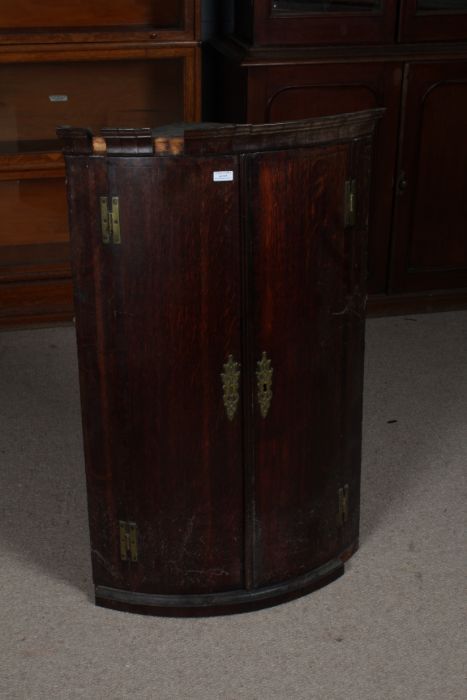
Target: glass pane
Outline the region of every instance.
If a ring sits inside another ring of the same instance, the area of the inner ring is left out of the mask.
[[[56,126],[61,124],[84,125],[96,130],[104,126],[127,127],[139,126],[146,127],[161,125],[184,119],[184,67],[182,58],[165,58],[152,60],[128,60],[50,63],[20,63],[0,65],[0,84],[2,88],[0,104],[0,153],[60,148],[55,133]]]
[[[418,0],[417,5],[417,9],[421,11],[451,11],[456,10],[467,11],[467,0]]]
[[[368,12],[380,10],[382,5],[382,0],[273,0],[273,12],[302,13],[300,14],[311,13],[342,12],[357,12],[368,11]]]
[[[35,0],[22,0],[18,2],[9,2],[0,0],[2,29],[19,28],[59,28],[120,27],[127,29],[142,26],[162,28],[175,28],[183,26],[183,3],[179,0],[171,0],[171,2],[155,2],[151,0],[119,0],[68,0],[64,2],[51,1],[39,2]]]

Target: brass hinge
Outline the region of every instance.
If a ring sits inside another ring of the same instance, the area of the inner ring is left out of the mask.
[[[338,526],[342,527],[346,523],[348,519],[349,513],[349,485],[347,484],[342,487],[338,489],[338,509],[337,520]]]
[[[121,244],[119,204],[119,200],[118,196],[111,196],[111,208],[109,211],[109,206],[108,197],[102,195],[100,199],[101,223],[102,239],[105,244],[112,242],[115,244]]]
[[[345,182],[345,221],[344,223],[345,227],[354,226],[356,223],[356,197],[357,193],[356,186],[356,179],[352,179]]]
[[[127,561],[138,562],[138,546],[137,527],[136,523],[127,521],[119,521],[120,543],[120,556],[122,561]]]

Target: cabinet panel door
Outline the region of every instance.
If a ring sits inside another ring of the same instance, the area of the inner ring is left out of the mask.
[[[249,3],[237,2],[237,27],[247,31],[250,24],[244,14],[253,14],[254,43],[263,45],[286,44],[304,45],[317,44],[343,44],[392,42],[395,35],[398,0],[348,0],[344,2],[312,0],[295,0],[291,2],[284,0],[254,0],[252,8]]]
[[[355,440],[358,444],[361,394],[361,346],[356,354],[357,366],[351,367],[348,355],[355,341],[360,345],[363,329],[362,246],[353,227],[344,228],[345,184],[351,169],[349,146],[333,145],[319,148],[258,154],[249,159],[249,173],[252,273],[251,335],[255,374],[253,378],[255,487],[256,509],[254,516],[254,567],[256,585],[266,585],[303,574],[328,561],[338,552],[340,534],[337,521],[338,491],[344,478],[347,450],[352,450],[350,434],[356,423],[348,423],[348,411],[355,411],[357,424]],[[355,475],[359,470],[359,454],[352,457]],[[357,372],[352,398],[347,391]],[[359,524],[354,520],[354,538]]]
[[[112,438],[115,410],[113,375],[115,349],[112,337],[114,320],[113,307],[112,257],[102,244],[98,202],[98,194],[107,192],[107,175],[104,158],[95,158],[90,163],[86,157],[75,157],[67,166],[67,175],[70,186],[68,193],[72,268],[74,280],[73,288],[76,322],[84,450],[88,499],[88,510],[91,544],[91,553],[94,581],[117,588],[126,585],[126,566],[120,561],[118,519],[123,509],[120,503],[126,492],[125,474],[121,472],[120,464],[113,461],[113,453],[116,446]]]
[[[376,157],[374,166],[368,263],[368,291],[375,294],[386,292],[388,269],[388,250],[390,242],[394,176],[396,161],[402,65],[381,63],[358,63],[282,66],[252,69],[251,95],[248,120],[259,122],[276,122],[351,112],[379,107],[386,107],[385,115],[378,126],[375,142]]]
[[[2,20],[0,30],[0,38],[2,42],[21,43],[27,36],[31,42],[31,35],[35,35],[40,42],[48,42],[72,40],[114,41],[139,38],[144,41],[156,39],[162,41],[195,38],[195,26],[199,11],[198,0],[172,0],[168,3],[157,0],[80,0],[69,0],[63,3],[52,0],[44,0],[39,3],[34,0],[19,0],[14,3],[2,2]]]
[[[428,41],[433,40],[450,41],[464,41],[467,36],[467,0],[404,0],[401,5],[400,24],[399,34],[401,41]]]
[[[158,126],[184,117],[184,98],[187,63],[185,56],[175,57],[162,57],[155,60],[129,60],[52,62],[31,64],[25,63],[5,64],[0,66],[1,101],[0,108],[1,148],[3,152],[57,150],[58,146],[55,135],[57,124],[84,123],[97,130],[104,126],[129,127],[135,120],[142,126]],[[126,91],[120,90],[123,83]]]
[[[467,287],[467,170],[467,138],[465,126],[467,122],[467,62],[447,63],[424,63],[409,65],[406,70],[406,96],[403,115],[403,133],[399,169],[399,185],[396,203],[392,277],[391,284],[393,291],[410,291]]]
[[[138,534],[138,562],[118,562],[118,552],[101,552],[98,541],[92,544],[98,573],[101,560],[117,560],[120,572],[113,586],[152,593],[200,593],[241,587],[243,547],[243,482],[241,464],[242,429],[240,404],[231,420],[225,409],[222,376],[229,356],[240,363],[240,303],[237,172],[235,157],[195,159],[163,158],[108,158],[108,188],[95,192],[94,212],[102,195],[119,196],[121,244],[97,244],[98,254],[80,262],[77,284],[78,316],[84,320],[89,316],[92,300],[88,292],[96,285],[102,266],[106,271],[105,286],[100,286],[100,318],[95,333],[111,338],[96,361],[91,353],[87,361],[96,362],[109,390],[105,431],[91,427],[93,445],[103,442],[109,454],[107,479],[120,475],[109,503],[94,500],[91,508],[107,510],[106,527],[117,533],[119,520],[136,523]],[[86,392],[87,372],[84,368],[85,415],[100,413],[93,395]],[[213,181],[214,171],[234,171],[234,181]],[[80,351],[83,356],[91,339],[80,337]],[[75,237],[88,235],[86,230],[80,230]]]

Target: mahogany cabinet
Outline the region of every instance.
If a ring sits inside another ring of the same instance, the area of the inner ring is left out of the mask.
[[[83,123],[97,129],[103,126],[160,125],[176,120],[196,121],[200,115],[199,5],[197,0],[163,3],[153,0],[130,1],[84,0],[62,3],[22,1],[10,3],[0,1],[0,212],[0,326],[70,320],[73,316],[64,170],[60,144],[56,136],[56,126],[65,123]]]
[[[1,15],[0,38],[2,43],[20,44],[24,41],[31,43],[31,34],[35,34],[38,43],[61,43],[65,41],[78,42],[84,41],[155,40],[169,42],[195,40],[198,35],[199,13],[199,3],[195,0],[174,0],[170,3],[157,0],[69,0],[63,3],[46,0],[39,3],[35,0],[17,0],[13,3],[6,0],[0,0]]]
[[[379,313],[463,307],[467,302],[467,214],[463,194],[467,187],[467,145],[464,126],[467,116],[467,0],[340,0],[324,2],[317,0],[253,0],[249,3],[237,0],[233,34],[213,40],[205,55],[209,83],[205,89],[214,95],[204,115],[215,120],[263,122],[296,119],[377,107],[387,108],[375,138],[374,184],[370,212],[368,287],[371,312]]]
[[[382,43],[391,40],[398,10],[398,0],[238,0],[234,2],[237,33],[255,45],[303,45],[312,44]]]
[[[405,89],[402,117],[396,202],[394,217],[393,263],[391,269],[391,288],[395,290],[456,289],[467,287],[467,135],[465,126],[467,122],[467,59],[462,62],[412,62],[405,67]]]
[[[98,605],[150,614],[205,615],[248,610],[284,601],[324,585],[342,573],[343,563],[358,545],[362,381],[365,304],[365,265],[372,136],[380,111],[372,111],[280,124],[234,126],[206,125],[152,129],[102,129],[99,137],[84,129],[64,128],[59,131],[65,145],[80,378],[93,570]]]
[[[467,40],[467,0],[405,0],[401,5],[401,13],[399,31],[399,36],[402,41],[463,41]]]

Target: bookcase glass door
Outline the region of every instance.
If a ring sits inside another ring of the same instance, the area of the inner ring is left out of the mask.
[[[409,42],[446,41],[465,41],[467,34],[467,0],[406,0],[401,6],[402,11],[399,36],[400,40]]]
[[[324,13],[333,12],[337,13],[350,12],[372,12],[381,10],[382,4],[382,0],[274,0],[272,4],[273,13],[303,14],[314,13]]]
[[[467,11],[467,0],[417,0],[417,11],[438,11],[442,12],[451,11]]]

